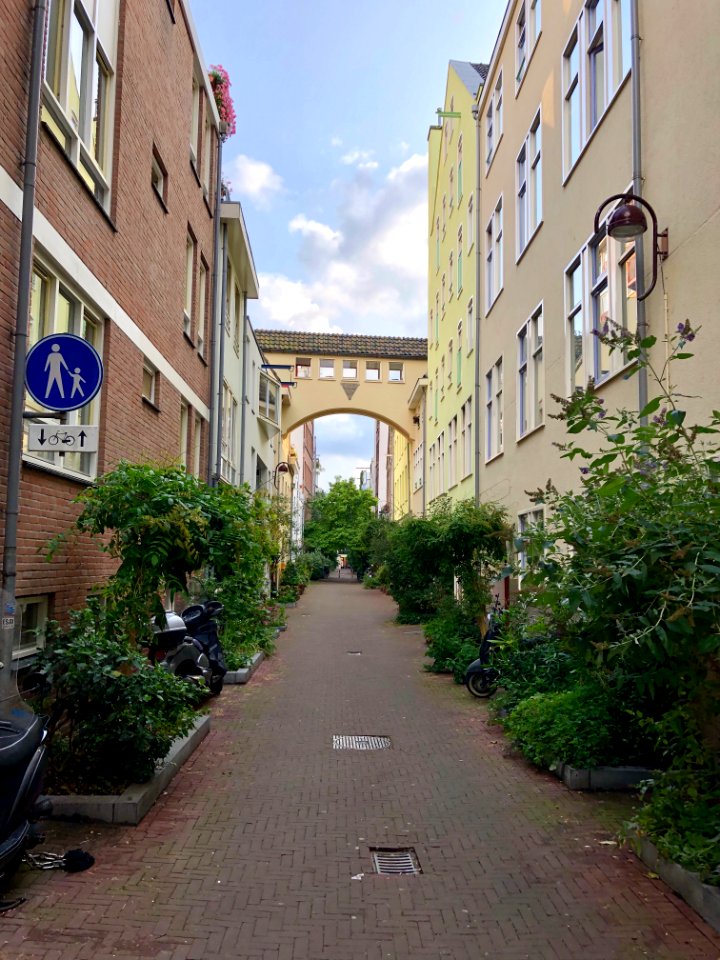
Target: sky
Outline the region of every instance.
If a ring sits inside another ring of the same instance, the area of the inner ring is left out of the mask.
[[[224,145],[223,170],[234,198],[242,203],[260,286],[260,299],[249,303],[250,320],[255,328],[427,337],[427,132],[443,103],[449,59],[489,62],[507,0],[456,0],[450,6],[436,0],[263,0],[262,4],[227,0],[189,0],[207,67],[220,64],[229,72],[238,130]],[[372,456],[374,425],[370,419],[342,414],[316,420],[317,451],[323,468],[319,484],[326,489],[336,476],[357,478]]]

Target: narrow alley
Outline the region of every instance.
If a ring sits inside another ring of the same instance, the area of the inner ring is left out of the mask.
[[[394,624],[395,606],[387,596],[335,575],[310,587],[292,610],[276,654],[262,665],[247,687],[227,687],[212,705],[212,732],[138,828],[50,823],[48,849],[84,846],[97,858],[92,870],[78,874],[22,872],[16,890],[28,903],[0,919],[0,956],[5,960],[212,960],[226,957],[241,960],[440,960],[522,960],[718,960],[720,937],[630,853],[613,843],[614,829],[629,806],[626,799],[572,794],[553,777],[535,771],[511,753],[500,729],[488,723],[487,707],[447,678],[424,672],[421,628]],[[372,853],[377,849],[414,850],[419,875],[381,876],[374,871]],[[354,736],[388,738],[384,749],[341,749]]]

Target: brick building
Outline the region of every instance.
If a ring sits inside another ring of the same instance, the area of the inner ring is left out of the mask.
[[[189,470],[206,477],[213,400],[209,385],[219,118],[186,0],[146,3],[141,0],[49,0],[45,35],[28,344],[52,333],[71,332],[90,340],[102,357],[106,376],[100,393],[88,406],[65,416],[65,422],[99,425],[98,453],[30,453],[26,448],[22,458],[17,593],[24,616],[23,634],[15,643],[21,650],[33,647],[30,630],[48,616],[60,617],[83,600],[89,588],[108,572],[108,561],[93,544],[71,543],[49,564],[42,555],[47,539],[66,529],[78,513],[74,498],[121,459],[185,463]],[[28,0],[4,0],[0,38],[0,71],[4,79],[0,110],[0,337],[11,344],[16,322],[25,138],[28,115],[32,25],[35,5]],[[13,351],[0,353],[0,507],[5,513]]]

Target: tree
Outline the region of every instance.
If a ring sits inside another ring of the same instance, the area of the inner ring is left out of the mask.
[[[353,480],[337,477],[327,493],[321,491],[311,501],[311,518],[305,526],[305,546],[307,550],[319,550],[327,556],[334,557],[341,553],[351,554],[359,543],[361,537],[373,515],[374,508],[377,502],[370,490],[358,489]]]

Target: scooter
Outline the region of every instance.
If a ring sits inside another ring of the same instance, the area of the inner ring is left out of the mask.
[[[496,602],[488,615],[488,628],[479,645],[479,657],[467,666],[464,681],[466,686],[470,693],[476,697],[486,699],[492,696],[497,688],[497,671],[491,664],[492,647],[500,632],[499,614],[500,610],[499,602]]]
[[[216,695],[220,693],[223,687],[227,667],[219,637],[219,625],[216,618],[223,612],[223,604],[218,601],[211,600],[204,603],[194,604],[182,611],[181,617],[186,626],[188,632],[195,642],[200,644],[202,651],[208,662],[210,674],[206,681],[212,695]]]
[[[11,663],[0,663],[0,675],[9,670],[12,682],[6,674],[0,682],[0,891],[5,887],[19,865],[26,851],[44,840],[35,825],[39,819],[50,814],[52,808],[49,800],[41,796],[44,775],[47,764],[47,750],[48,730],[44,720],[36,715],[19,694]],[[0,912],[22,903],[21,898],[14,901],[0,901]]]

